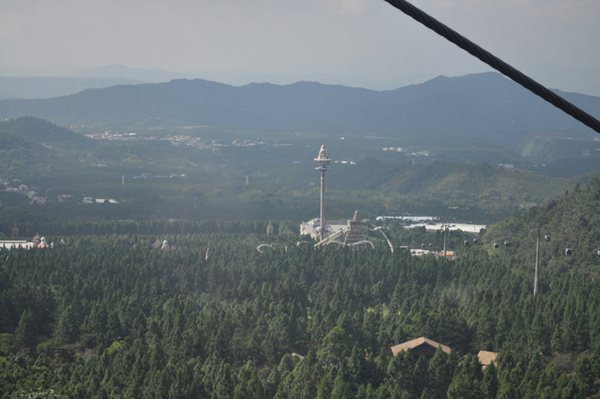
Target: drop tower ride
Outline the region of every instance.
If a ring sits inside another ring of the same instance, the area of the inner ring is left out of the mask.
[[[324,206],[324,180],[325,172],[330,169],[328,167],[331,161],[328,155],[325,145],[322,145],[317,157],[315,160],[318,166],[314,169],[321,172],[320,199],[320,224],[319,235],[321,241],[325,239],[325,235],[326,231],[325,229],[324,214],[323,210]]]

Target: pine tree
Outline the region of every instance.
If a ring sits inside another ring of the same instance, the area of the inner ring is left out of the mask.
[[[483,375],[481,369],[481,365],[477,357],[470,354],[463,360],[459,369],[455,375],[448,389],[448,399],[474,399],[483,397],[482,383]]]
[[[39,331],[38,326],[35,320],[34,315],[30,307],[22,313],[22,314],[17,327],[14,334],[15,343],[18,348],[31,350],[35,349],[37,336]]]
[[[575,377],[578,382],[581,389],[581,394],[586,397],[592,394],[598,393],[596,388],[595,383],[597,376],[594,372],[592,363],[588,357],[584,356],[577,361],[575,369]]]
[[[420,356],[416,363],[414,368],[412,372],[412,376],[414,383],[412,392],[416,396],[420,396],[423,390],[429,386],[430,377],[428,371],[428,361],[424,356]]]
[[[448,357],[439,346],[434,356],[429,362],[428,368],[429,382],[429,393],[432,398],[441,399],[446,397],[446,393],[451,382],[452,382],[453,370],[452,366],[448,361]]]
[[[495,398],[498,392],[498,384],[499,386],[497,375],[497,371],[494,362],[492,362],[488,365],[487,365],[483,373],[482,390],[485,398]]]
[[[408,351],[400,351],[390,362],[387,371],[389,381],[399,386],[401,390],[412,392],[414,388],[413,371],[415,367],[416,363],[412,354]]]

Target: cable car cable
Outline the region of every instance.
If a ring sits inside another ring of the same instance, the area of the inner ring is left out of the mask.
[[[388,3],[434,31],[456,45],[495,69],[532,92],[597,132],[600,133],[600,121],[534,80],[471,41],[416,7],[404,0],[384,0]]]

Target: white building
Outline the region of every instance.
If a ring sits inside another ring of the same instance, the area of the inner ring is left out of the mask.
[[[305,235],[310,235],[314,239],[319,239],[320,220],[319,218],[315,218],[300,224],[300,234]],[[326,231],[325,238],[332,234],[337,232],[342,229],[347,227],[347,220],[325,220],[325,223],[324,223]]]
[[[429,231],[442,230],[445,225],[449,231],[460,230],[466,232],[475,234],[479,234],[482,229],[486,229],[487,227],[486,225],[472,224],[459,223],[449,224],[445,224],[439,223],[435,224],[417,223],[419,224],[414,224],[404,227],[407,229],[418,227],[425,227]]]
[[[17,249],[29,249],[34,247],[34,243],[32,242],[28,242],[25,240],[0,240],[0,247],[2,247],[10,250]]]

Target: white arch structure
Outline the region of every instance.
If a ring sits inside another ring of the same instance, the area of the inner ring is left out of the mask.
[[[278,245],[277,244],[277,243],[268,244],[264,243],[257,246],[256,249],[258,252],[262,252],[262,249],[266,247],[273,248]]]
[[[335,240],[350,229],[347,226],[342,228],[335,233],[314,245],[315,248],[320,246],[324,244],[336,243],[340,245],[347,245],[337,240]],[[393,245],[388,237],[382,230],[382,226],[379,226],[372,229],[366,229],[373,231],[378,231],[382,234],[389,246],[392,253],[394,252]],[[368,243],[374,249],[374,244],[368,240],[362,240],[358,242],[350,245],[355,246],[364,244]]]

